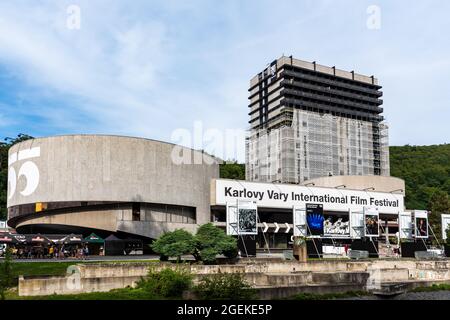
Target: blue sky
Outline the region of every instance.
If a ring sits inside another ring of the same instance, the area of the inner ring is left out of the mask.
[[[390,126],[390,145],[414,145],[450,143],[450,32],[450,1],[408,1],[318,0],[272,1],[264,0],[228,1],[198,0],[131,1],[75,0],[39,1],[5,0],[0,2],[0,136],[5,137],[25,133],[35,136],[75,133],[98,133],[132,135],[170,141],[173,131],[180,128],[192,129],[195,121],[202,121],[204,128],[225,129],[247,129],[247,91],[249,79],[282,54],[289,55],[305,60],[377,77],[383,87],[385,115]],[[66,27],[67,7],[74,4],[81,8],[81,30],[71,30]],[[381,10],[381,28],[374,30],[367,28],[367,7],[377,5]]]

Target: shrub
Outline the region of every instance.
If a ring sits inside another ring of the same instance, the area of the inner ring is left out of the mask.
[[[13,286],[14,277],[13,276],[12,263],[12,259],[11,250],[8,248],[6,249],[4,261],[0,264],[0,298],[1,300],[5,300],[5,294],[7,290]]]
[[[233,258],[237,256],[237,243],[236,239],[231,236],[226,235],[223,230],[215,226],[211,223],[200,226],[195,237],[196,247],[196,252],[195,256],[197,260],[201,260],[207,264],[212,264],[216,262],[216,255],[223,254],[229,258]]]
[[[160,254],[162,261],[167,261],[169,257],[177,257],[177,260],[180,261],[182,255],[187,254],[193,254],[195,250],[195,245],[194,236],[188,232],[181,229],[179,229],[172,232],[165,233],[150,246],[156,253]]]
[[[199,283],[194,289],[194,291],[200,300],[243,300],[254,299],[256,295],[256,291],[245,281],[243,274],[237,273],[226,274],[220,273],[219,274],[206,276],[201,279]]]
[[[192,284],[192,277],[189,272],[182,269],[171,270],[169,267],[158,272],[150,270],[146,278],[143,279],[137,283],[137,288],[146,291],[150,296],[155,295],[164,298],[181,298],[184,291],[189,289]]]

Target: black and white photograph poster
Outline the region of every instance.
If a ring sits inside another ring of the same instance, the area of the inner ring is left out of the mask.
[[[257,207],[255,203],[251,201],[238,201],[238,235],[257,235]]]

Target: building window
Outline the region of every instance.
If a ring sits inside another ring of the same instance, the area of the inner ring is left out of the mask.
[[[138,221],[142,220],[140,218],[141,207],[140,203],[133,203],[132,210],[132,221]]]

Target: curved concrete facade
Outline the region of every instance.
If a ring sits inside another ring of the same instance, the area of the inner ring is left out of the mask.
[[[209,196],[211,180],[219,177],[219,167],[215,158],[197,151],[167,143],[146,139],[116,136],[90,135],[73,135],[71,136],[59,136],[29,140],[13,146],[9,153],[8,206],[10,226],[18,228],[33,225],[52,225],[76,226],[93,229],[125,232],[151,238],[157,237],[161,232],[185,225],[187,229],[195,229],[196,225],[210,222],[210,211]],[[180,155],[184,155],[184,162],[180,164]]]
[[[307,185],[312,184],[318,187],[325,187],[334,188],[338,186],[341,187],[345,186],[345,188],[349,189],[358,190],[362,190],[366,189],[373,188],[372,191],[383,192],[393,192],[405,195],[405,181],[399,178],[387,176],[331,176],[329,177],[322,177],[305,181],[302,185]]]

